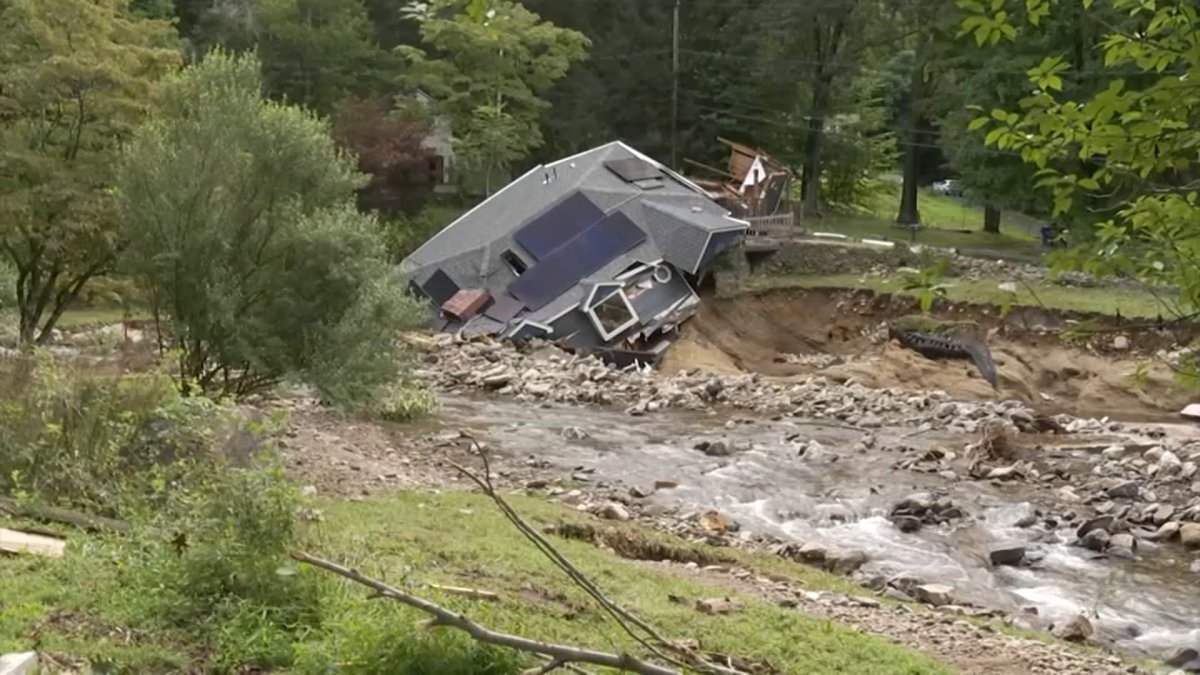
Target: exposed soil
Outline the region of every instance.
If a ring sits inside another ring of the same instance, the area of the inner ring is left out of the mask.
[[[992,390],[968,361],[933,361],[886,339],[886,321],[920,312],[913,298],[858,291],[816,289],[771,291],[705,300],[697,317],[685,326],[683,338],[669,351],[663,368],[668,371],[700,368],[723,372],[747,371],[776,376],[823,374],[836,381],[856,380],[870,387],[942,390],[959,399],[1020,399],[1048,411],[1141,420],[1175,417],[1192,394],[1176,384],[1174,371],[1156,353],[1192,343],[1200,331],[1195,325],[1150,325],[1119,322],[1116,318],[1066,314],[1034,309],[1019,309],[1001,318],[998,308],[960,303],[940,303],[933,315],[938,318],[975,321],[986,334],[1001,378],[998,390]],[[1083,340],[1069,341],[1058,332],[1078,321],[1094,322],[1100,331]],[[1115,349],[1114,340],[1121,335],[1129,341],[1126,350]]]
[[[479,468],[479,458],[470,452],[473,437],[488,448],[486,433],[456,428],[447,428],[436,420],[407,425],[356,420],[339,415],[306,399],[291,399],[274,403],[291,411],[281,453],[288,476],[322,496],[358,498],[394,491],[449,488],[466,489],[473,486],[454,468],[454,464],[475,469]],[[552,470],[549,464],[532,458],[525,459],[494,451],[490,454],[495,484],[506,489],[562,477],[562,470]]]

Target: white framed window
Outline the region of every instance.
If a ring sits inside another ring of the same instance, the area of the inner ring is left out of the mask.
[[[623,289],[617,289],[597,302],[591,303],[585,311],[599,334],[604,341],[612,340],[626,330],[640,323],[640,318]]]

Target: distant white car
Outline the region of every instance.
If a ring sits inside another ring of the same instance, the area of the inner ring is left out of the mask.
[[[948,179],[935,182],[932,187],[933,191],[937,194],[951,196],[962,196],[962,187],[960,181],[952,179]]]

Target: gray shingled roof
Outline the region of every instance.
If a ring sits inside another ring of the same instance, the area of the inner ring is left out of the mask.
[[[495,262],[502,250],[518,250],[512,239],[513,233],[563,199],[579,191],[606,214],[620,211],[647,233],[648,239],[589,276],[594,279],[610,279],[634,263],[664,260],[689,273],[694,271],[711,233],[746,227],[744,222],[728,217],[728,211],[705,196],[704,190],[623,143],[613,142],[531,170],[442,230],[400,263],[400,273],[421,283],[440,268],[462,288],[504,289],[515,277],[505,264]],[[639,158],[660,168],[665,174],[660,188],[645,190],[620,178],[605,165],[606,161]],[[543,322],[573,307],[583,299],[584,284],[580,284],[525,318]]]

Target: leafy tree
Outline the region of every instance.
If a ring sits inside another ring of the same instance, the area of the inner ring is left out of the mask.
[[[148,288],[156,316],[172,320],[171,347],[179,353],[179,374],[184,392],[199,388],[244,396],[292,376],[311,382],[331,401],[350,404],[376,399],[380,387],[395,379],[399,362],[395,332],[419,317],[412,303],[395,288],[376,221],[353,209],[354,191],[364,183],[350,159],[338,151],[323,121],[298,107],[263,100],[257,58],[215,52],[168,82],[164,113],[138,130],[119,163],[119,188],[131,233],[129,271]]]
[[[899,88],[900,95],[895,97],[900,111],[895,120],[902,140],[901,197],[896,222],[902,225],[915,225],[921,222],[918,205],[918,186],[924,172],[922,162],[931,159],[930,147],[938,140],[931,119],[935,104],[934,87],[936,72],[944,58],[947,45],[952,42],[954,17],[942,0],[906,0],[895,3],[885,3],[889,12],[906,31],[897,46],[903,47],[891,59],[890,66],[900,65],[908,77]]]
[[[400,47],[401,54],[412,64],[407,82],[429,94],[437,102],[437,112],[447,115],[461,143],[465,161],[484,170],[489,193],[494,169],[505,168],[528,155],[544,141],[538,122],[550,104],[540,97],[568,72],[572,64],[586,58],[590,41],[578,32],[557,27],[513,0],[433,0],[409,5],[409,15],[419,22],[423,48]]]
[[[896,137],[892,132],[884,130],[887,112],[877,96],[879,80],[871,75],[856,79],[850,93],[858,103],[854,108],[855,112],[832,115],[828,122],[828,160],[824,162],[823,188],[825,201],[833,205],[852,208],[862,206],[865,199],[878,193],[877,177],[894,169],[898,155]]]
[[[256,47],[263,66],[263,78],[269,95],[276,99],[308,106],[322,113],[330,113],[337,102],[348,95],[382,88],[380,80],[384,75],[388,54],[380,49],[374,41],[366,10],[361,0],[256,0],[255,13]]]
[[[89,280],[112,270],[121,241],[111,190],[111,167],[119,145],[149,110],[155,80],[178,63],[171,26],[166,22],[139,18],[129,13],[126,0],[10,0],[0,16],[0,150],[0,250],[15,268],[20,340],[45,342],[61,315]]]
[[[876,8],[867,0],[838,0],[820,3],[796,3],[785,0],[779,0],[768,7],[768,58],[775,60],[792,59],[804,65],[806,92],[806,132],[801,191],[805,214],[818,215],[821,211],[821,188],[830,118],[837,112],[835,105],[839,87],[852,81],[861,65],[869,39],[867,24]],[[804,35],[804,39],[794,39],[797,29]]]
[[[1037,169],[1038,186],[1052,191],[1055,213],[1099,213],[1093,237],[1065,262],[1099,272],[1127,272],[1150,282],[1178,285],[1186,304],[1200,307],[1200,209],[1195,149],[1200,143],[1200,130],[1193,125],[1200,107],[1200,92],[1189,76],[1200,71],[1200,11],[1190,3],[1149,3],[1131,0],[1028,0],[1019,7],[960,2],[969,13],[961,27],[981,44],[1033,40],[1051,20],[1071,13],[1086,18],[1104,11],[1100,25],[1104,81],[1083,92],[1071,90],[1072,77],[1088,54],[1084,49],[1049,54],[1027,72],[1031,91],[1015,109],[995,109],[971,122],[972,128],[987,129],[986,142],[995,148],[1016,153]]]
[[[358,192],[358,202],[361,208],[389,213],[416,211],[424,204],[432,188],[428,164],[433,155],[422,144],[429,132],[428,124],[417,117],[390,110],[390,103],[381,97],[343,100],[333,116],[333,135],[340,145],[357,155],[359,170],[371,176],[370,182]]]

